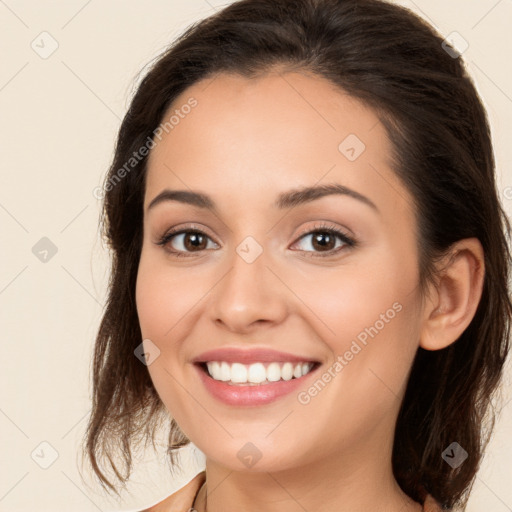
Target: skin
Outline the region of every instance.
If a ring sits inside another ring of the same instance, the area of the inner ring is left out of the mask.
[[[484,268],[482,247],[476,239],[460,240],[444,263],[442,277],[423,296],[419,287],[418,253],[414,201],[390,166],[391,145],[375,113],[322,78],[303,72],[272,72],[253,80],[225,73],[193,85],[177,98],[169,112],[195,97],[198,105],[158,142],[149,156],[144,207],[144,237],[135,296],[143,338],[157,346],[161,354],[148,368],[157,393],[184,433],[206,455],[207,512],[254,511],[419,511],[422,507],[404,494],[393,477],[391,462],[394,427],[413,359],[418,347],[436,351],[454,342],[471,321],[481,295]],[[265,406],[233,407],[213,399],[200,380],[190,360],[207,350],[220,347],[269,348],[309,356],[323,364],[317,373],[320,377],[366,328],[374,325],[397,302],[402,308],[308,404],[301,404],[295,392]],[[348,195],[330,195],[283,211],[272,206],[278,194],[296,188],[337,182],[365,196],[375,204],[377,210]],[[217,212],[167,200],[148,210],[149,203],[165,188],[198,191],[208,194],[217,205]],[[347,246],[340,240],[322,249],[311,242],[321,220],[357,239],[356,247]],[[192,227],[206,233],[203,249],[194,251],[179,234],[165,248],[155,242],[172,227]],[[350,134],[356,134],[367,148],[352,162],[337,147]],[[254,238],[264,252],[249,264],[235,250],[248,235]],[[247,442],[252,442],[263,456],[249,469],[236,455]],[[173,257],[171,250],[187,252],[188,257]],[[164,503],[153,510],[167,510]]]

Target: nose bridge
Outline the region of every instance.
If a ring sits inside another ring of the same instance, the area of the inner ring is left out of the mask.
[[[238,330],[243,331],[256,322],[267,321],[271,323],[281,320],[286,311],[286,298],[279,281],[267,267],[272,265],[268,246],[261,243],[252,236],[247,236],[237,245],[229,258],[229,269],[215,288],[212,300],[212,320],[217,322],[221,321],[224,325],[232,330]]]

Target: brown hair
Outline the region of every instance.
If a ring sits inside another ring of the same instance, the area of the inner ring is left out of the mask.
[[[142,340],[135,302],[135,287],[142,240],[143,204],[147,158],[141,158],[129,173],[113,185],[112,177],[152,136],[174,99],[196,81],[229,71],[250,78],[279,66],[286,70],[308,71],[331,82],[376,110],[393,145],[394,170],[414,197],[421,253],[419,265],[422,290],[435,276],[434,264],[456,240],[478,237],[485,251],[485,277],[482,297],[472,322],[456,342],[439,352],[418,349],[397,421],[392,460],[394,475],[402,489],[414,500],[422,502],[427,492],[445,506],[465,505],[494,423],[494,415],[488,404],[499,384],[508,349],[512,305],[508,294],[510,225],[500,203],[496,189],[493,151],[486,112],[460,57],[448,52],[442,38],[428,24],[405,8],[377,0],[242,0],[191,26],[156,61],[140,83],[119,131],[114,160],[105,181],[103,232],[113,255],[107,306],[97,335],[93,364],[93,406],[83,447],[101,484],[117,492],[98,463],[105,459],[123,486],[131,473],[133,442],[152,439],[165,411],[145,367],[133,354]],[[455,440],[470,454],[467,460],[454,470],[440,455]],[[169,432],[169,452],[172,469],[176,450],[189,442],[172,419]],[[123,473],[114,457],[122,455]]]

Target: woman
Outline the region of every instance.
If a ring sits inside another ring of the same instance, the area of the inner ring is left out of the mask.
[[[509,346],[511,306],[507,287],[510,259],[507,237],[510,227],[497,196],[489,126],[484,109],[460,57],[433,29],[406,9],[377,0],[240,0],[190,28],[156,61],[139,86],[120,129],[114,160],[105,182],[104,231],[114,255],[108,303],[95,347],[93,410],[87,430],[86,451],[101,483],[116,491],[99,460],[106,459],[121,485],[130,477],[132,442],[152,439],[157,426],[170,417],[169,450],[174,465],[178,449],[191,441],[206,455],[206,468],[181,490],[147,510],[252,511],[434,511],[465,505],[490,431],[488,403],[498,385]]]

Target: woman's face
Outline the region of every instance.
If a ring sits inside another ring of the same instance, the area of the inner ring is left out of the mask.
[[[225,74],[195,84],[180,95],[166,115],[148,163],[144,208],[144,236],[136,290],[137,307],[146,352],[152,355],[148,369],[160,398],[188,438],[214,462],[232,470],[274,471],[329,461],[350,471],[370,464],[389,464],[395,422],[413,359],[419,343],[421,312],[415,218],[411,197],[390,167],[391,146],[375,113],[318,76],[287,72],[251,79]],[[215,379],[207,375],[205,363],[210,363]],[[171,230],[182,232],[171,237],[160,241]],[[200,202],[193,194],[208,196]]]

